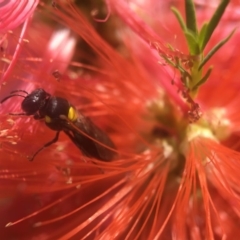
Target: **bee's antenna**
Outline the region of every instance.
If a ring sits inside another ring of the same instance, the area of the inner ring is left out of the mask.
[[[28,96],[28,92],[24,90],[13,90],[15,91],[11,91],[10,94],[18,92],[22,92],[27,94]]]
[[[25,98],[27,96],[25,96],[18,94],[12,94],[14,95],[10,95],[1,100],[0,104],[1,102],[1,104],[7,100],[8,99],[12,97],[18,96],[21,97]]]

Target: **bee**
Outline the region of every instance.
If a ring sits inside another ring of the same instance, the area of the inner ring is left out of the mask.
[[[41,88],[39,88],[29,93],[24,90],[16,90],[11,92],[10,95],[1,100],[1,104],[10,98],[19,96],[25,99],[21,102],[22,113],[9,113],[10,115],[21,116],[32,116],[36,120],[45,120],[45,125],[56,132],[55,138],[45,144],[30,157],[29,160],[33,161],[37,154],[47,147],[58,141],[60,132],[63,131],[78,148],[82,151],[83,155],[105,161],[110,161],[114,159],[116,154],[116,149],[114,144],[107,134],[94,124],[91,119],[78,112],[74,106],[70,104],[68,100],[64,98],[51,95]]]

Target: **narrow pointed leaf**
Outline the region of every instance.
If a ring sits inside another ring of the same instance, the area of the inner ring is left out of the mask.
[[[230,1],[231,0],[222,0],[220,4],[216,10],[209,23],[207,27],[206,33],[201,46],[201,50],[203,51],[206,45],[211,37],[211,36],[218,24],[226,8]]]
[[[206,56],[201,63],[198,69],[198,70],[202,70],[201,69],[206,63],[220,48],[231,38],[235,31],[235,28],[227,37],[222,40],[216,45],[212,48],[212,49]]]
[[[205,75],[192,89],[192,91],[194,91],[198,89],[198,87],[206,82],[210,75],[212,70],[212,67],[210,67]]]
[[[196,20],[195,7],[193,1],[194,0],[185,0],[185,7],[186,21],[187,29],[191,30],[194,34],[196,34],[197,37],[198,32]]]
[[[203,41],[205,37],[208,24],[207,21],[206,24],[205,22],[201,28],[200,32],[199,33],[198,40],[199,46],[202,46]]]
[[[188,31],[184,32],[184,33],[188,43],[188,47],[191,55],[198,55],[200,52],[199,46],[197,40],[193,34],[189,31]]]
[[[176,8],[172,7],[171,9],[176,17],[183,31],[184,29],[184,32],[187,28],[181,14]]]

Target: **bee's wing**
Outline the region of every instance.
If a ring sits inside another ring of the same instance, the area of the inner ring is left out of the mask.
[[[75,127],[76,127],[80,130],[78,131],[69,124],[65,127],[64,131],[70,138],[74,143],[82,152],[85,155],[89,157],[93,157],[100,160],[106,161],[110,161],[114,159],[116,155],[115,151],[110,150],[112,149],[115,150],[115,146],[111,139],[88,118],[82,115],[74,122]],[[85,133],[87,135],[86,136],[82,134],[80,132],[81,131]],[[95,141],[89,138],[90,137],[96,140]],[[101,144],[97,143],[100,142]]]

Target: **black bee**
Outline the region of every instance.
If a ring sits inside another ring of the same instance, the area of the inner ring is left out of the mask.
[[[39,88],[29,93],[23,90],[18,90],[11,92],[11,94],[3,99],[1,103],[5,102],[8,99],[17,96],[23,97],[24,99],[21,104],[21,107],[24,113],[10,113],[10,115],[24,115],[28,116],[33,115],[34,119],[37,120],[44,119],[47,126],[51,129],[57,132],[54,138],[34,153],[30,160],[31,162],[37,154],[45,148],[58,141],[60,131],[63,131],[82,152],[85,156],[94,158],[105,161],[112,161],[115,157],[116,153],[114,144],[111,139],[88,118],[79,112],[65,99],[60,97],[52,96],[43,89]]]

